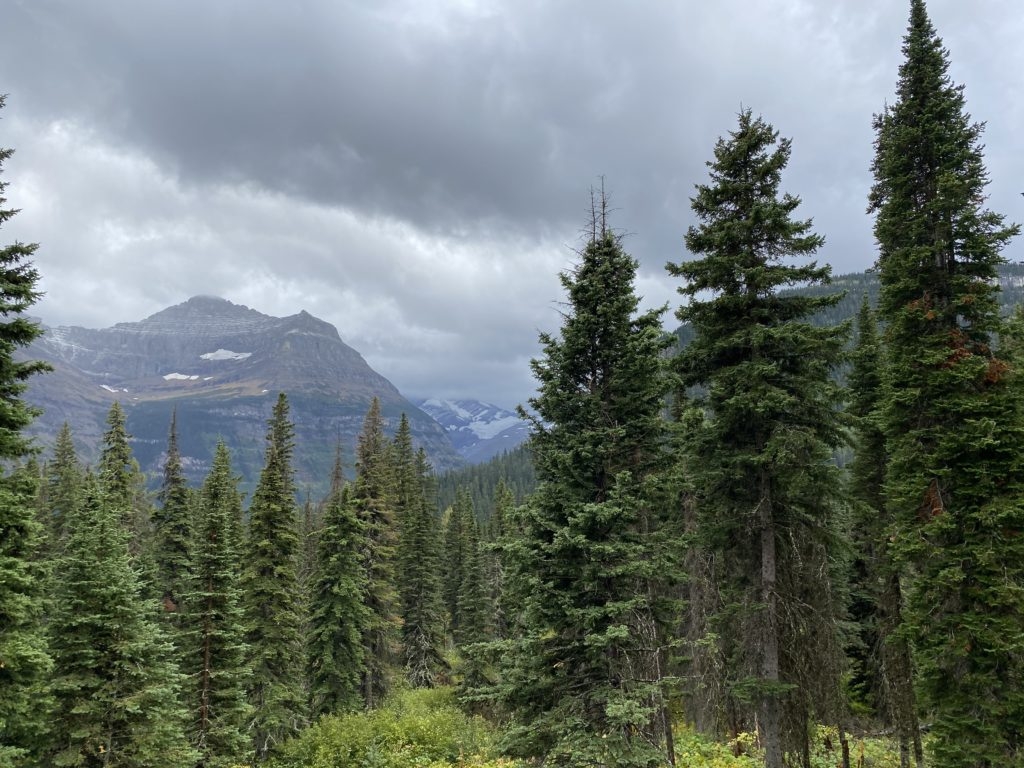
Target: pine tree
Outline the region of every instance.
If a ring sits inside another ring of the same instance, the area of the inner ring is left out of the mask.
[[[201,488],[197,515],[193,572],[185,598],[186,634],[182,651],[183,671],[189,675],[186,696],[191,716],[189,738],[200,755],[200,764],[205,768],[224,768],[241,763],[252,751],[252,741],[247,731],[252,712],[245,693],[252,673],[246,664],[245,626],[240,585],[240,558],[239,543],[232,534],[233,518],[240,503],[237,478],[232,472],[229,452],[223,441],[218,441],[212,467]]]
[[[874,185],[869,199],[879,248],[880,317],[886,324],[887,359],[883,418],[890,458],[884,490],[893,524],[894,554],[910,579],[904,630],[915,646],[921,704],[931,713],[935,763],[939,766],[1006,766],[1022,759],[1021,734],[1024,730],[1024,638],[1019,629],[1024,616],[1024,480],[1021,470],[1024,441],[1015,370],[991,348],[993,335],[1000,332],[997,271],[1002,247],[1020,230],[984,207],[987,180],[980,141],[983,127],[967,115],[963,90],[949,78],[949,56],[928,17],[923,0],[912,0],[895,103],[875,117]]]
[[[484,547],[490,602],[493,609],[492,631],[495,639],[504,639],[510,636],[510,616],[514,616],[516,612],[514,606],[509,606],[505,592],[505,565],[500,543],[507,534],[506,521],[511,518],[514,506],[514,498],[508,485],[502,477],[494,489],[494,511],[489,521],[487,542]]]
[[[703,258],[668,267],[686,282],[680,290],[690,301],[676,315],[692,324],[696,336],[677,358],[682,385],[705,389],[696,403],[707,415],[689,437],[688,460],[698,493],[698,533],[703,548],[719,563],[717,577],[724,602],[717,626],[733,701],[754,704],[767,768],[782,768],[784,750],[804,751],[810,717],[825,718],[840,695],[838,618],[829,571],[836,528],[838,472],[830,460],[831,449],[841,441],[837,388],[828,379],[842,352],[845,328],[812,328],[807,318],[838,300],[838,296],[779,296],[775,291],[786,285],[828,283],[830,270],[812,262],[796,267],[781,260],[813,255],[824,240],[811,231],[811,223],[791,218],[800,200],[777,189],[792,149],[771,126],[743,111],[737,129],[715,145],[709,185],[698,185],[692,205],[699,222],[685,235],[688,251]]]
[[[383,431],[383,419],[378,398],[374,397],[367,413],[358,439],[356,477],[352,498],[359,518],[365,529],[366,543],[363,560],[365,579],[364,603],[369,611],[369,620],[364,631],[364,665],[362,692],[364,704],[371,708],[381,705],[388,692],[399,649],[400,606],[396,589],[395,566],[397,535],[394,517],[390,448]]]
[[[330,495],[327,500],[317,544],[315,565],[312,574],[310,601],[310,629],[307,647],[307,672],[310,688],[310,713],[312,718],[357,708],[361,701],[361,686],[364,673],[364,637],[370,618],[369,610],[363,600],[366,589],[366,574],[363,568],[362,555],[366,547],[365,527],[358,517],[343,478],[340,445],[336,455]]]
[[[665,698],[657,598],[669,573],[655,538],[662,520],[649,488],[664,465],[662,409],[666,388],[662,355],[668,343],[659,326],[662,310],[640,313],[633,285],[637,266],[606,223],[604,195],[595,204],[590,238],[575,269],[560,276],[569,298],[559,337],[541,334],[544,356],[531,364],[540,387],[533,406],[531,445],[540,485],[530,500],[515,513],[510,544],[508,582],[522,613],[523,636],[511,643],[504,658],[498,696],[515,718],[504,739],[507,750],[562,765],[655,766],[673,758]]]
[[[249,629],[246,639],[250,652],[249,665],[252,670],[249,698],[255,712],[251,729],[257,759],[265,760],[274,746],[303,726],[306,720],[303,675],[305,667],[301,629],[303,622],[297,577],[299,538],[293,474],[291,463],[294,446],[287,397],[282,393],[278,398],[268,425],[266,459],[249,511],[249,526],[243,575],[244,602]]]
[[[61,561],[52,631],[55,666],[54,690],[59,704],[54,722],[59,724],[52,766],[121,766],[163,768],[194,766],[197,758],[183,737],[186,719],[178,701],[181,679],[171,659],[174,651],[140,595],[138,575],[131,567],[127,534],[119,520],[120,510],[107,502],[104,492],[93,477],[86,481],[83,502],[72,516],[66,556]]]
[[[34,480],[15,470],[0,478],[0,766],[27,765],[38,756],[47,723],[45,678],[51,665],[40,621],[43,610],[43,573],[38,556],[44,535],[33,512]],[[24,431],[37,413],[22,400],[26,379],[49,368],[44,363],[15,360],[15,353],[41,335],[41,327],[23,314],[38,298],[38,274],[30,260],[37,246],[18,242],[0,249],[0,371],[0,458],[5,464],[26,457],[32,450]],[[4,207],[6,182],[0,182],[0,226],[18,212]],[[14,150],[0,148],[0,168]],[[6,97],[0,96],[0,109]]]
[[[438,673],[447,667],[443,656],[444,640],[444,621],[440,590],[440,539],[435,513],[429,464],[423,451],[414,452],[408,418],[403,414],[392,444],[394,481],[396,492],[396,507],[399,536],[397,558],[397,573],[402,622],[401,636],[406,677],[414,687],[431,687],[436,683]]]

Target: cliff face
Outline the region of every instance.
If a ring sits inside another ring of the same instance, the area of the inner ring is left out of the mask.
[[[394,429],[402,412],[408,415],[416,444],[424,446],[437,470],[449,469],[462,461],[442,428],[402,396],[388,380],[371,369],[359,353],[344,343],[332,325],[305,313],[278,319],[216,297],[195,297],[138,322],[122,323],[100,330],[71,327],[46,328],[46,334],[26,351],[26,358],[47,360],[55,372],[32,378],[26,398],[44,411],[31,430],[48,447],[65,419],[71,426],[83,461],[95,462],[108,408],[115,399],[125,408],[136,457],[145,472],[154,479],[160,475],[172,409],[177,411],[179,443],[190,479],[199,482],[207,470],[218,438],[230,446],[235,468],[250,490],[262,466],[266,423],[279,391],[287,393],[296,430],[296,465],[298,486],[319,494],[329,481],[335,446],[340,438],[346,464],[351,475],[356,437],[373,396],[380,398],[388,429]]]

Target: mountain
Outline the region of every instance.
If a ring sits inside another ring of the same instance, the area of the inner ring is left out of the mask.
[[[335,327],[304,312],[279,319],[217,297],[197,296],[141,320],[97,330],[74,327],[45,328],[45,334],[25,351],[26,358],[49,361],[55,371],[31,378],[25,399],[44,410],[30,430],[49,446],[64,420],[69,421],[82,459],[95,463],[109,405],[118,399],[125,409],[136,459],[152,481],[160,476],[172,409],[177,411],[179,443],[189,480],[198,481],[206,474],[217,440],[223,438],[232,451],[233,465],[250,491],[263,464],[266,422],[279,392],[287,393],[296,434],[295,466],[298,487],[318,493],[327,488],[336,442],[341,441],[344,459],[351,475],[356,437],[373,396],[380,398],[387,429],[394,430],[402,412],[408,415],[415,443],[424,447],[437,469],[444,470],[463,463],[446,433],[438,424],[403,397],[390,382],[371,368],[359,353],[343,342]]]
[[[529,436],[529,425],[515,413],[491,404],[471,399],[444,400],[431,398],[414,401],[420,409],[429,415],[444,428],[456,450],[469,464],[478,464],[489,460],[522,444]]]

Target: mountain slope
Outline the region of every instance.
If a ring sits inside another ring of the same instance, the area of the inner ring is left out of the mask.
[[[444,428],[456,450],[470,465],[485,462],[522,444],[529,437],[529,425],[515,413],[485,402],[468,399],[447,400],[433,398],[414,401],[420,409],[429,415]]]
[[[94,462],[109,405],[117,398],[126,409],[135,454],[144,471],[153,478],[159,476],[171,412],[177,410],[181,451],[190,479],[199,480],[208,468],[217,439],[223,438],[231,449],[235,468],[251,488],[263,462],[265,424],[278,391],[287,393],[296,427],[296,465],[298,486],[319,492],[327,486],[335,446],[339,438],[351,471],[356,436],[373,396],[379,397],[388,428],[396,428],[401,412],[408,414],[416,443],[424,447],[439,470],[462,463],[444,430],[407,400],[356,351],[344,343],[333,326],[304,312],[279,319],[219,298],[201,296],[163,310],[143,320],[97,330],[74,327],[47,328],[45,335],[26,351],[26,356],[51,362],[55,372],[31,379],[26,399],[44,411],[31,430],[48,445],[64,420],[69,421],[84,459]]]

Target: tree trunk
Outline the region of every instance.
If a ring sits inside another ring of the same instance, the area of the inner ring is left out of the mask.
[[[774,688],[780,681],[779,640],[778,636],[776,578],[777,567],[775,534],[769,493],[764,489],[760,504],[760,517],[761,571],[760,596],[763,607],[762,626],[761,674],[764,683]],[[783,768],[783,753],[781,741],[781,721],[777,690],[762,692],[760,717],[761,739],[765,755],[765,768]],[[767,483],[763,479],[762,486]]]

